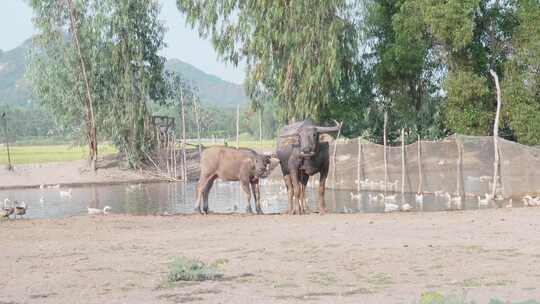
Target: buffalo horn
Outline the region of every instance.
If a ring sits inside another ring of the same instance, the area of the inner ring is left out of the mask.
[[[336,126],[330,127],[325,127],[317,126],[316,128],[317,132],[322,133],[332,132],[336,132],[341,128],[341,124],[334,120],[334,121],[336,124]]]

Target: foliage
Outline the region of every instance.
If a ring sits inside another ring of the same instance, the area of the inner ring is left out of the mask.
[[[354,21],[354,8],[349,1],[341,0],[323,1],[319,0],[303,1],[226,1],[206,0],[202,1],[186,0],[177,0],[178,9],[187,15],[188,22],[193,26],[197,26],[202,37],[210,37],[217,52],[224,60],[236,64],[241,60],[246,60],[247,66],[246,87],[250,97],[255,100],[260,91],[269,92],[273,100],[277,104],[280,118],[285,121],[310,117],[318,121],[330,109],[336,100],[340,100],[347,91],[346,87],[354,82],[354,67],[358,49],[358,37]]]
[[[167,276],[167,281],[170,283],[181,281],[199,281],[214,280],[223,276],[218,271],[218,266],[222,263],[219,261],[212,264],[208,265],[197,259],[193,259],[185,257],[177,257],[169,266],[170,269]]]
[[[111,137],[119,149],[125,154],[130,165],[135,166],[143,160],[145,152],[153,147],[152,128],[149,128],[149,113],[146,105],[152,101],[161,102],[166,98],[163,70],[164,59],[157,54],[164,45],[163,40],[164,27],[158,19],[159,5],[155,1],[133,0],[112,1],[81,0],[74,2],[77,25],[82,55],[88,75],[96,120],[100,132]],[[41,102],[55,114],[63,125],[85,128],[85,89],[71,32],[67,33],[69,21],[68,13],[62,2],[51,0],[44,1],[32,0],[31,4],[36,16],[33,21],[40,33],[34,38],[29,74],[33,82],[35,94]]]

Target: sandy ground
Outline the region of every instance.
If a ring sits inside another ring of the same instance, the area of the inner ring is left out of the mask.
[[[515,302],[530,299],[540,300],[540,207],[454,212],[375,214],[347,214],[292,216],[283,215],[265,216],[248,216],[220,215],[203,216],[143,217],[114,215],[97,217],[76,217],[58,220],[13,220],[0,223],[2,239],[0,247],[0,303],[418,303],[422,292],[436,291],[446,294],[465,295],[468,300],[486,303],[492,298]],[[170,261],[177,256],[194,257],[210,263],[219,259],[227,261],[222,267],[223,278],[215,281],[181,283],[171,287],[163,285]]]
[[[132,170],[122,169],[119,162],[112,156],[108,156],[99,160],[97,172],[93,172],[88,165],[87,160],[71,161],[52,163],[16,165],[14,171],[8,171],[5,166],[0,166],[0,189],[11,188],[25,188],[38,187],[43,184],[46,185],[54,185],[58,184],[75,186],[77,185],[106,183],[106,184],[122,182],[139,182],[157,180],[159,179],[146,173]]]

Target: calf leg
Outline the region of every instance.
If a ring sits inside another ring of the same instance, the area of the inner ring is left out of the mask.
[[[251,194],[250,183],[247,181],[242,181],[241,179],[240,184],[241,182],[241,187],[244,192],[245,193],[247,202],[246,213],[253,213],[253,211],[251,207]]]
[[[209,180],[210,179],[212,178],[212,175],[207,175],[201,174],[196,190],[197,198],[195,210],[196,212],[203,213],[201,203],[202,203],[204,199],[204,195],[203,194],[205,190]]]
[[[208,201],[209,197],[209,193],[217,176],[212,176],[208,181],[204,189],[203,194],[203,209],[206,214],[209,212],[209,205]]]
[[[255,202],[256,212],[258,214],[262,214],[262,211],[260,203],[260,199],[259,182],[257,181],[258,182],[253,182],[250,184],[251,188],[251,191],[254,197]]]

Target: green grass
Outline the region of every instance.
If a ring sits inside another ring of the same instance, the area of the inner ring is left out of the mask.
[[[39,163],[56,162],[87,159],[88,153],[88,146],[75,146],[66,144],[50,145],[42,145],[36,144],[34,145],[22,145],[10,146],[10,152],[12,164],[28,164]],[[240,142],[240,147],[256,149],[272,150],[274,148],[275,140],[265,140],[261,142],[254,140],[245,140]],[[117,149],[112,145],[107,143],[98,146],[100,156],[117,153]],[[7,152],[4,145],[0,145],[0,165],[7,165]],[[229,140],[228,145],[235,148],[237,142]],[[216,145],[223,145],[223,143],[216,143]],[[196,144],[196,141],[191,141],[191,143]],[[208,145],[207,142],[202,144]]]
[[[185,257],[177,257],[170,263],[167,278],[167,283],[173,283],[181,281],[200,281],[213,280],[222,277],[218,270],[219,266],[227,262],[224,260],[220,260],[208,265],[197,259],[193,259]]]
[[[88,155],[88,146],[55,145],[48,145],[46,146],[16,146],[10,147],[10,152],[12,164],[24,164],[37,163],[58,162],[65,161],[86,159]],[[102,144],[98,146],[100,156],[116,153],[117,151],[115,147],[109,144]],[[5,146],[1,145],[0,148],[0,165],[4,165],[7,164],[7,152]]]
[[[444,295],[440,293],[436,292],[426,292],[421,295],[420,304],[476,304],[476,302],[467,300],[465,296],[448,295]],[[520,302],[504,301],[497,299],[491,299],[488,304],[540,304],[540,303],[534,300],[529,300]]]

